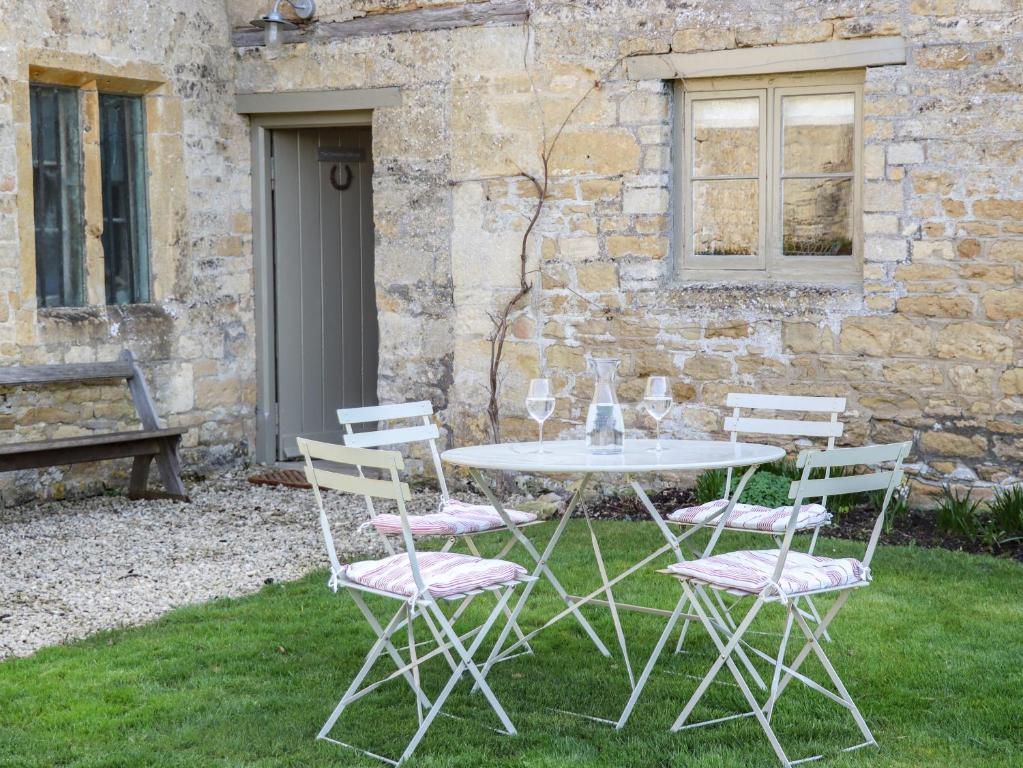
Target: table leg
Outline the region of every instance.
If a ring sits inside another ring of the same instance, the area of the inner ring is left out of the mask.
[[[566,606],[566,612],[572,613],[602,655],[611,656],[610,652],[577,607],[548,565],[551,555],[576,507],[581,500],[591,478],[590,474],[584,475],[564,514],[542,554],[538,551],[529,538],[522,533],[509,518],[506,511],[478,469],[470,469],[471,476],[505,523],[512,535],[535,561],[536,567],[532,575],[546,577]],[[505,624],[491,653],[482,671],[485,678],[489,669],[500,655],[511,629],[537,581],[531,581],[525,585],[512,612],[512,621]],[[540,630],[535,630],[518,641],[509,651],[531,639]]]
[[[609,584],[608,576],[601,549],[589,515],[584,511],[584,515],[591,539],[591,543],[606,597],[608,607],[610,612],[628,676],[631,690],[635,688],[635,679],[624,633],[619,616],[618,607]]]

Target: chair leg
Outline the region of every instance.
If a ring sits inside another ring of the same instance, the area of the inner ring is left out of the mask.
[[[503,613],[512,626],[512,631],[516,634],[516,639],[519,643],[524,644],[527,653],[532,653],[532,649],[517,622],[511,622],[511,610],[505,605]],[[514,547],[518,543],[513,536],[494,557],[499,560],[504,558]],[[453,615],[451,619],[453,625],[472,599],[471,596],[461,603]],[[471,554],[477,557],[483,557],[470,536],[464,537]]]
[[[473,640],[467,650],[448,621],[435,602],[423,604],[424,616],[426,611],[432,611],[441,631],[434,634],[439,644],[444,642],[442,634],[447,637],[460,659],[444,687],[437,697],[398,761],[399,765],[411,756],[461,677],[467,670],[476,679],[477,683],[510,736],[517,733],[512,723],[473,662],[471,657],[477,650],[510,597],[512,589],[508,588],[503,594],[480,631]],[[436,629],[431,622],[431,630]]]
[[[378,638],[382,636],[384,631],[376,617],[369,608],[359,592],[355,590],[350,590],[353,600],[364,616]],[[431,707],[431,702],[422,690],[414,676],[408,670],[403,676],[409,684],[417,698],[417,706]],[[385,649],[397,668],[402,668],[406,663],[392,642],[388,638],[385,642]],[[405,608],[399,608],[395,616],[405,614]],[[408,621],[404,622],[410,627],[412,623],[410,616]],[[400,629],[401,620],[394,630]]]
[[[403,606],[392,618],[369,651],[362,667],[352,681],[349,687],[321,729],[317,738],[321,739],[326,738],[341,715],[349,702],[349,698],[355,693],[376,662],[390,638],[400,625],[401,618],[406,615],[408,611],[407,606]]]
[[[727,644],[721,645],[718,633],[704,606],[700,603],[691,585],[687,582],[682,582],[684,591],[703,625],[712,634],[712,638],[719,647],[719,654],[692,696],[670,729],[674,732],[680,730],[685,724],[693,710],[721,669],[738,646],[746,630],[750,626],[764,604],[760,599],[755,602],[739,625],[737,631],[731,635]]]
[[[793,612],[801,630],[819,661],[824,668],[840,696],[846,703],[847,707],[861,732],[868,744],[875,745],[877,744],[861,713],[822,647],[818,639],[808,625],[805,619],[797,612]]]
[[[720,655],[672,727],[671,731],[677,731],[683,728],[689,715],[723,664],[727,666],[751,709],[752,715],[758,720],[776,755],[785,768],[789,768],[791,763],[747,682],[733,659],[733,653],[758,612],[765,603],[758,599],[739,625],[737,630],[725,644],[713,621],[711,621],[703,605],[691,594],[692,603],[697,614],[718,650]],[[683,582],[683,588],[688,591],[692,589],[687,582]],[[701,724],[695,724],[688,727],[696,727]]]
[[[797,654],[786,670],[766,707],[773,708],[774,703],[793,678],[794,673],[798,672],[802,664],[812,651],[808,642]],[[842,591],[814,631],[813,636],[819,640],[850,595],[852,591]]]

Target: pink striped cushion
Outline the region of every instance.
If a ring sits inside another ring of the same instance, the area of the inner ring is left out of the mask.
[[[712,585],[751,594],[758,594],[769,587],[768,595],[777,592],[770,582],[780,554],[779,550],[761,550],[757,551],[737,551],[668,566],[668,571]],[[869,569],[853,558],[833,559],[789,550],[778,586],[787,595],[796,595],[821,589],[853,585],[870,582]]]
[[[505,561],[479,558],[457,553],[426,552],[417,554],[418,564],[424,583],[434,597],[443,597],[513,580],[526,574],[526,569],[517,564]],[[365,586],[404,596],[411,596],[417,592],[408,555],[401,553],[380,560],[356,562],[345,567],[344,574],[348,579]]]
[[[729,515],[726,526],[737,529],[770,532],[785,532],[793,509],[792,505],[775,508],[749,504],[737,503]],[[668,515],[668,519],[680,523],[691,525],[701,523],[717,524],[721,518],[716,515],[727,505],[728,500],[720,499],[697,506],[680,509]],[[831,515],[821,504],[802,504],[797,519],[797,529],[811,529],[830,523]]]
[[[439,512],[422,515],[408,516],[411,533],[416,536],[435,535],[461,535],[502,528],[504,524],[494,507],[487,505],[475,505],[455,499],[448,499]],[[372,521],[377,531],[386,535],[395,535],[403,533],[400,516],[395,514],[382,514],[374,517]],[[507,509],[507,515],[517,525],[533,522],[538,518],[536,514]]]

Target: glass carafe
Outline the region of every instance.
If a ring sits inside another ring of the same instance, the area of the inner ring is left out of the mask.
[[[614,454],[623,452],[624,432],[623,412],[615,392],[615,379],[621,360],[612,358],[594,358],[590,361],[596,377],[594,396],[589,406],[586,422],[586,446],[592,454]]]

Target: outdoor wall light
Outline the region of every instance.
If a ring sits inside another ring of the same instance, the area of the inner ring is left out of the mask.
[[[315,13],[315,0],[275,0],[271,9],[266,15],[252,21],[252,25],[264,29],[266,48],[276,48],[281,44],[281,31],[297,29],[297,25],[282,16],[280,12],[281,5],[286,2],[291,6],[298,17],[304,20],[310,19]]]

